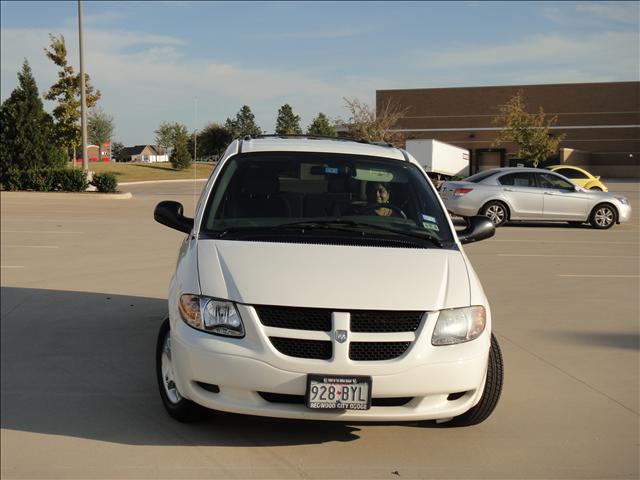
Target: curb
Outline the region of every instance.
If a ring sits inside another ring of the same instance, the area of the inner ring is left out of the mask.
[[[191,179],[169,180],[160,180],[144,181],[126,182],[118,183],[119,186],[138,185],[144,184],[165,183],[188,182],[200,181],[205,182],[209,179],[207,178],[200,178],[196,179]]]
[[[60,199],[64,198],[81,199],[121,200],[131,199],[133,196],[131,192],[113,193],[80,192],[33,192],[19,191],[15,192],[5,191],[1,191],[1,197],[14,197],[18,198],[23,197],[35,197],[39,199]]]

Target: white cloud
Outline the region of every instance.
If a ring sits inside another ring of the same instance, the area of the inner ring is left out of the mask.
[[[595,78],[638,79],[639,73],[639,50],[637,34],[632,32],[606,32],[580,38],[575,38],[559,35],[538,35],[516,42],[506,44],[481,46],[475,45],[461,45],[454,49],[432,53],[421,63],[421,67],[433,70],[444,70],[456,68],[479,67],[486,68],[493,67],[498,74],[501,69],[524,70],[535,76],[540,71],[549,72],[549,77],[556,78],[556,82],[565,82],[559,72],[569,69],[582,72],[584,76],[580,81],[591,81]]]
[[[198,97],[198,127],[209,121],[224,121],[226,117],[232,117],[244,103],[251,106],[261,127],[268,131],[273,131],[277,109],[284,103],[290,103],[303,120],[304,129],[321,110],[332,118],[344,114],[343,96],[359,98],[370,103],[374,102],[375,88],[384,80],[371,78],[337,78],[325,79],[302,70],[275,68],[251,68],[203,59],[188,59],[182,47],[187,43],[175,37],[114,31],[92,30],[86,33],[86,69],[91,75],[92,84],[102,91],[102,108],[114,117],[116,125],[116,137],[126,143],[142,143],[153,141],[153,131],[161,121],[181,121],[193,129],[195,125],[195,97]],[[41,92],[56,81],[56,67],[44,56],[43,48],[49,43],[47,30],[19,29],[2,29],[2,98],[6,98],[16,83],[16,74],[24,57],[28,57]],[[74,31],[62,31],[66,38],[71,64],[78,70],[77,40]]]
[[[283,32],[270,35],[271,38],[309,39],[332,39],[352,37],[357,36],[371,32],[372,28],[366,28],[362,27],[358,28],[350,27],[343,27],[331,30],[311,30]]]
[[[639,11],[639,4],[633,0],[629,2],[617,2],[597,3],[593,2],[579,3],[576,7],[576,12],[589,14],[597,17],[600,19],[606,19],[624,23],[628,23],[638,25],[640,22]]]

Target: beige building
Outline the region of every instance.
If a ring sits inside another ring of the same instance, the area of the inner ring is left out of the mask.
[[[567,134],[560,146],[558,161],[583,166],[595,174],[607,177],[640,177],[640,82],[614,82],[604,83],[499,86],[489,87],[410,89],[404,90],[377,90],[375,103],[379,107],[391,101],[408,112],[397,127],[409,138],[432,138],[468,149],[471,153],[471,172],[498,166],[508,166],[511,159],[517,157],[517,145],[508,143],[496,148],[493,144],[500,128],[491,122],[498,113],[498,106],[521,90],[529,112],[534,113],[541,106],[549,117],[557,116],[558,120],[551,134]]]

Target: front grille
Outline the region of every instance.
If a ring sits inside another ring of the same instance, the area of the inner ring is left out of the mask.
[[[410,345],[410,342],[351,342],[349,350],[349,359],[357,361],[378,361],[394,359],[403,355]]]
[[[279,352],[285,355],[300,358],[328,360],[332,357],[332,345],[330,341],[307,340],[281,337],[269,337],[270,341]]]
[[[272,403],[299,404],[305,404],[305,397],[301,395],[282,394],[266,392],[257,392],[265,401]],[[388,398],[372,398],[371,405],[375,407],[386,407],[403,406],[410,402],[415,397],[392,397]]]
[[[416,311],[351,311],[351,332],[377,333],[396,332],[415,332],[419,326],[424,312]]]
[[[278,307],[268,306],[255,306],[256,311],[261,322],[265,326],[289,329],[302,330],[327,331],[331,331],[332,324],[331,317],[331,310],[311,308]]]

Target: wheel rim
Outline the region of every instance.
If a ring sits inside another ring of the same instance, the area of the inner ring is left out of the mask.
[[[597,225],[602,227],[606,227],[612,224],[614,219],[614,214],[611,208],[603,207],[598,209],[595,213],[594,218]]]
[[[167,333],[164,341],[161,359],[161,370],[164,389],[167,397],[171,403],[176,404],[181,401],[182,397],[175,383],[175,377],[172,360],[171,343],[170,333]]]
[[[499,224],[503,222],[505,218],[505,211],[501,206],[497,205],[491,205],[486,209],[485,215],[495,224]]]

